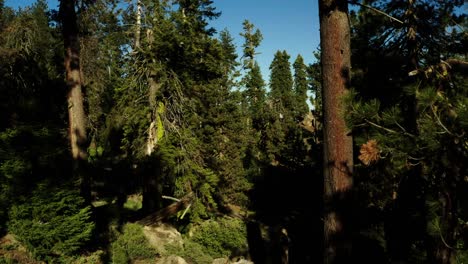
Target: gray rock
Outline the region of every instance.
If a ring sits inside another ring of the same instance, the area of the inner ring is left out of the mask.
[[[213,259],[215,260],[211,263],[214,264],[254,264],[254,263],[248,260],[243,259],[239,259],[239,260],[235,262],[231,262],[228,258],[216,258],[218,259]]]
[[[229,264],[231,263],[228,258],[216,258],[218,259],[214,259],[212,263],[213,264]]]
[[[245,259],[241,259],[236,262],[232,262],[232,264],[254,264],[253,262]]]
[[[165,253],[166,251],[165,246],[169,245],[179,247],[183,247],[183,240],[181,234],[173,227],[166,224],[162,224],[158,226],[145,226],[143,229],[145,237],[148,239],[149,244],[155,248],[160,253]]]

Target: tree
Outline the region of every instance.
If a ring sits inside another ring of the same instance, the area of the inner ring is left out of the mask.
[[[296,125],[293,114],[294,101],[293,84],[293,80],[289,61],[290,55],[285,51],[277,51],[270,66],[270,92],[268,96],[268,125],[266,133],[266,151],[268,156],[269,162],[275,166],[284,163],[288,160],[292,160],[291,152],[285,150],[294,145],[290,139],[291,133]]]
[[[60,14],[62,25],[62,32],[64,41],[65,55],[64,59],[66,82],[68,92],[67,95],[69,123],[69,133],[71,149],[73,161],[74,172],[81,182],[81,188],[82,194],[87,202],[90,202],[89,180],[84,170],[88,155],[86,146],[87,142],[86,117],[83,101],[82,87],[82,82],[80,74],[81,67],[80,62],[80,47],[79,34],[77,22],[77,18],[75,8],[75,1],[70,1],[62,0],[60,3]]]
[[[249,133],[251,147],[246,149],[246,155],[243,162],[247,164],[247,168],[250,178],[257,178],[261,173],[263,169],[263,164],[266,159],[264,153],[265,147],[265,139],[267,119],[267,115],[265,83],[261,73],[260,67],[255,59],[257,54],[256,50],[261,43],[263,37],[259,29],[255,29],[255,26],[246,19],[243,23],[244,32],[239,34],[244,38],[242,62],[243,67],[246,72],[242,79],[241,84],[246,89],[242,92],[242,96],[246,98],[244,104],[245,127]]]
[[[353,154],[352,138],[344,120],[344,106],[342,101],[349,88],[351,67],[350,62],[350,28],[348,16],[348,3],[344,0],[319,0],[321,50],[323,99],[324,155],[324,198],[325,204],[324,227],[325,250],[324,257],[324,263],[335,263],[343,261],[350,253],[351,244],[349,238],[349,219],[346,210],[349,210],[350,194],[352,186]]]
[[[291,71],[291,66],[289,62],[290,57],[285,50],[283,51],[277,51],[271,64],[270,67],[271,72],[270,77],[270,87],[271,91],[269,96],[275,109],[281,113],[281,111],[286,111],[282,113],[285,116],[291,116],[292,118],[290,111],[292,111],[293,105],[293,79]]]
[[[361,146],[360,165],[356,165],[360,189],[362,207],[375,208],[387,216],[382,220],[373,219],[385,228],[385,235],[378,231],[380,237],[385,237],[387,253],[392,261],[426,262],[435,260],[439,263],[445,263],[464,258],[464,251],[452,245],[463,243],[462,238],[456,234],[460,228],[454,218],[464,221],[464,213],[459,186],[463,186],[458,177],[458,172],[464,165],[465,149],[454,146],[451,142],[462,140],[457,132],[463,125],[463,114],[458,116],[460,102],[466,99],[466,76],[457,71],[456,67],[446,68],[439,65],[449,65],[452,57],[467,60],[462,47],[466,45],[466,35],[460,34],[466,19],[465,15],[457,15],[457,10],[464,1],[368,1],[369,5],[380,10],[397,19],[388,20],[388,16],[383,16],[368,8],[362,8],[352,19],[356,25],[353,31],[353,65],[354,75],[353,86],[357,88],[352,107],[347,112],[347,119],[353,127],[356,143]],[[453,118],[449,113],[456,114],[458,118]]]
[[[239,34],[245,39],[243,46],[243,65],[244,69],[252,69],[255,63],[256,49],[260,44],[263,38],[263,37],[259,29],[254,30],[254,26],[249,20],[244,20],[243,24],[243,28],[244,32]]]
[[[307,104],[307,93],[308,87],[307,72],[307,68],[301,55],[298,55],[296,59],[293,64],[294,72],[294,95],[295,99],[294,108],[294,118],[297,122],[303,120],[305,115],[310,111]]]
[[[265,103],[265,90],[264,88],[265,84],[261,74],[260,68],[258,64],[255,60],[257,46],[259,46],[263,37],[259,29],[254,30],[254,25],[247,20],[243,21],[243,28],[244,32],[239,34],[244,37],[243,52],[243,68],[248,71],[243,78],[242,82],[246,89],[245,93],[247,97],[249,110],[249,115],[252,116],[252,123],[256,130],[260,131],[264,125],[263,114]]]

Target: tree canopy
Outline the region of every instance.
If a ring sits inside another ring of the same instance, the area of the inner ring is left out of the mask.
[[[374,0],[360,1],[320,0],[322,46],[313,54],[299,54],[294,50],[278,50],[270,64],[270,76],[263,76],[258,58],[263,38],[262,30],[246,19],[242,24],[240,48],[228,28],[217,32],[210,22],[223,15],[212,0],[127,0],[61,1],[61,10],[50,10],[45,0],[39,0],[27,7],[13,10],[0,0],[0,232],[0,263],[108,263],[130,263],[181,256],[189,263],[211,263],[221,257],[230,263],[243,257],[257,263],[342,263],[463,263],[468,261],[467,146],[468,107],[466,14],[460,11],[465,1],[405,0]],[[153,246],[161,226],[179,231],[180,243]]]

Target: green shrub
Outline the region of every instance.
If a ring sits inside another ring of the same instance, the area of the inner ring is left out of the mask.
[[[112,244],[112,263],[117,264],[125,264],[130,263],[130,261],[138,259],[153,258],[158,255],[158,252],[148,244],[146,237],[144,235],[143,230],[141,226],[137,224],[127,224],[123,227],[123,231]]]
[[[194,230],[193,236],[191,240],[203,246],[205,252],[214,258],[230,256],[232,252],[247,250],[247,242],[246,238],[247,234],[244,222],[238,219],[230,218],[221,218],[216,221],[210,220],[203,222],[198,226]]]
[[[0,256],[0,264],[15,264],[19,262],[14,259],[3,257]]]
[[[10,211],[10,216],[9,229],[26,248],[32,253],[35,258],[52,262],[62,257],[69,256],[74,254],[91,239],[94,225],[90,218],[90,207],[85,207],[83,199],[78,192],[69,188],[53,188],[41,183],[33,193],[29,200],[21,204],[13,206]]]
[[[185,259],[188,263],[199,264],[211,264],[213,261],[213,257],[206,253],[206,249],[201,245],[195,242],[189,240],[185,240],[187,241],[184,241],[184,248],[183,250],[178,252],[174,252],[174,255],[178,255]]]

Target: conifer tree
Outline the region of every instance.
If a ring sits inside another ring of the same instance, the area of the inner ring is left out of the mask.
[[[293,65],[294,71],[294,94],[295,98],[294,107],[294,118],[297,122],[302,120],[309,110],[307,103],[307,93],[308,87],[307,72],[307,68],[301,55],[298,55]]]
[[[343,118],[344,108],[342,101],[349,88],[351,67],[350,62],[350,28],[348,16],[348,2],[343,0],[319,0],[321,50],[323,113],[324,160],[323,164],[324,172],[324,200],[325,204],[324,227],[325,248],[324,257],[324,263],[340,263],[345,261],[350,255],[351,246],[349,226],[349,216],[346,212],[350,206],[350,194],[352,186],[353,154],[352,138]]]
[[[254,25],[247,20],[243,21],[243,28],[244,32],[239,35],[244,36],[243,53],[243,67],[247,72],[243,79],[243,83],[246,89],[246,94],[252,119],[253,125],[259,132],[264,123],[262,119],[265,101],[265,87],[264,81],[261,75],[260,68],[255,59],[257,46],[259,46],[263,37],[259,29],[254,30]]]
[[[84,195],[86,202],[90,202],[90,185],[89,178],[84,169],[88,158],[87,151],[87,133],[86,116],[84,108],[84,100],[82,92],[82,82],[80,73],[81,69],[80,60],[80,48],[79,31],[75,7],[76,1],[60,1],[60,13],[65,52],[65,63],[66,83],[68,91],[67,95],[69,122],[69,133],[72,156],[74,164],[73,166],[74,173],[80,180],[82,195]]]
[[[364,189],[359,192],[379,205],[379,210],[386,211],[387,249],[393,261],[416,261],[425,262],[437,259],[438,263],[449,263],[456,258],[462,258],[464,254],[451,246],[461,239],[456,234],[459,227],[451,216],[456,215],[461,219],[457,200],[459,193],[457,176],[452,177],[443,175],[457,175],[456,170],[463,167],[461,158],[449,158],[451,162],[444,162],[450,154],[457,153],[458,157],[465,157],[464,151],[446,142],[459,141],[451,136],[462,127],[463,117],[452,118],[450,114],[459,113],[458,103],[466,97],[465,76],[453,68],[440,67],[440,59],[455,57],[466,59],[459,52],[463,42],[457,25],[463,25],[464,17],[457,15],[455,11],[463,1],[378,1],[369,3],[373,7],[382,10],[394,18],[389,21],[388,17],[378,14],[367,8],[360,11],[355,17],[357,25],[353,33],[355,85],[357,92],[347,118],[357,136],[356,141],[361,147],[359,158],[363,165],[357,167]],[[364,206],[371,207],[367,198]],[[378,52],[368,52],[377,47]],[[379,181],[372,177],[378,174]]]
[[[267,128],[266,137],[267,154],[270,162],[274,165],[278,165],[285,161],[281,161],[281,157],[286,158],[286,160],[291,159],[290,155],[284,153],[288,147],[292,145],[292,142],[289,137],[296,126],[293,114],[294,98],[293,85],[293,81],[289,59],[290,57],[286,51],[277,51],[273,60],[270,66],[270,92],[268,96],[269,116],[269,123]]]
[[[283,51],[277,51],[271,64],[270,67],[271,72],[270,77],[270,83],[269,85],[271,90],[269,97],[271,99],[275,109],[280,113],[281,110],[285,112],[281,114],[285,116],[290,116],[293,105],[293,79],[291,71],[291,66],[289,62],[290,57],[285,50]]]
[[[247,131],[251,131],[249,140],[251,144],[246,150],[245,164],[248,164],[250,176],[253,178],[260,175],[263,168],[263,164],[266,159],[264,151],[266,149],[265,142],[267,119],[267,113],[266,98],[265,83],[261,73],[260,65],[255,60],[257,54],[256,50],[260,44],[263,37],[259,29],[255,29],[255,26],[246,19],[243,23],[244,32],[239,35],[244,36],[243,53],[243,67],[246,72],[242,80],[242,85],[246,87],[243,93],[246,99],[245,115],[246,117],[245,126]]]

